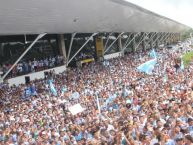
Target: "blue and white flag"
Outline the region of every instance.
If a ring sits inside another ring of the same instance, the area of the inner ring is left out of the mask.
[[[62,97],[67,90],[67,88],[68,87],[64,86],[61,91],[61,95]]]
[[[49,80],[49,84],[50,90],[51,91],[53,95],[57,96],[57,91],[54,86],[52,80]]]
[[[155,58],[153,59],[157,58],[157,54],[154,49],[150,52],[150,57]]]
[[[164,74],[163,82],[166,83],[168,79],[168,78],[167,74]]]
[[[184,65],[182,57],[181,60],[181,64],[180,69],[183,70],[184,70]]]
[[[73,95],[70,96],[70,99],[76,100],[80,98],[80,96],[79,92],[75,92],[71,94]]]
[[[137,67],[137,70],[141,72],[143,72],[147,74],[152,74],[152,72],[156,63],[157,63],[157,59],[153,59],[151,60],[150,60],[144,63]]]
[[[103,109],[104,107],[108,108],[108,105],[114,101],[117,97],[117,95],[115,94],[113,95],[109,95],[109,99],[108,97],[107,99],[104,103],[102,107]]]
[[[110,97],[106,100],[105,104],[107,105],[111,103],[116,99],[117,95],[115,93],[114,95],[110,95]]]

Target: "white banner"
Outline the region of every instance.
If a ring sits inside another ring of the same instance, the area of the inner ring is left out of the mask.
[[[84,111],[86,109],[82,108],[83,107],[79,104],[75,104],[77,105],[74,105],[68,108],[69,110],[72,114],[73,115],[75,115]]]

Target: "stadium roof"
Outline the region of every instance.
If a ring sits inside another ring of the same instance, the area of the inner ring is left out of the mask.
[[[74,33],[72,32],[82,33],[105,32],[181,32],[190,28],[175,21],[159,15],[142,8],[131,3],[127,2],[123,0],[0,0],[0,35],[8,35],[31,34],[37,34],[45,32],[51,34]]]

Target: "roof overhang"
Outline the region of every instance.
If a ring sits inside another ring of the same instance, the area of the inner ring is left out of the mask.
[[[170,32],[179,33],[185,31],[189,29],[187,26],[162,16],[161,16],[123,0],[58,0],[0,0],[0,35],[8,35],[31,34],[39,34],[45,32],[49,34],[54,34],[71,33],[75,32],[80,33],[107,32]]]

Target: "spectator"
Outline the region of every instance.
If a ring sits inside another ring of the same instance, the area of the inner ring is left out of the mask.
[[[38,60],[35,59],[35,57],[33,61],[24,62],[26,61],[20,62],[15,66],[14,70],[9,73],[9,77],[15,77],[21,75],[27,74],[28,73],[40,71],[46,69],[51,68],[62,65],[63,63],[63,57],[59,56],[55,56],[57,57],[50,57],[48,61],[47,57],[46,59]],[[10,67],[11,69],[11,64],[7,64],[6,66],[5,63],[2,67],[3,74],[5,74],[9,69]]]
[[[181,55],[184,51],[174,52],[171,50],[157,50],[158,56],[158,63],[155,67],[152,75],[141,73],[136,70],[137,66],[151,59],[147,52],[138,52],[141,54],[128,54],[123,57],[115,58],[111,60],[106,60],[107,66],[97,62],[90,63],[88,66],[84,66],[81,71],[77,67],[61,74],[57,74],[53,71],[49,72],[47,79],[42,79],[36,80],[27,85],[22,85],[9,87],[7,84],[1,84],[0,88],[3,92],[0,99],[1,104],[0,119],[0,144],[55,144],[59,145],[72,144],[128,144],[137,145],[141,144],[146,145],[164,144],[169,145],[182,144],[186,143],[187,145],[192,144],[192,136],[193,114],[192,103],[193,105],[192,93],[193,67],[191,66],[177,72],[174,70],[175,58]],[[78,103],[85,109],[80,113],[73,115],[68,108]],[[164,64],[167,64],[168,71],[165,73],[169,76],[166,82],[163,81],[164,75]],[[49,57],[47,66],[49,66],[53,59]],[[56,95],[50,90],[54,88],[57,92]],[[52,86],[47,83],[51,81]]]

